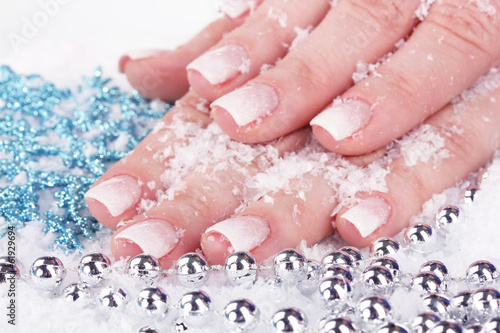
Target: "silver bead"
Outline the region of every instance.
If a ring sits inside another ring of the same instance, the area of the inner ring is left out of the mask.
[[[473,203],[474,200],[477,192],[479,189],[479,187],[477,186],[471,185],[462,191],[461,196],[462,199],[464,203],[469,204]]]
[[[470,307],[472,292],[467,290],[463,291],[457,293],[451,300],[448,308],[448,312],[453,320],[456,320],[465,323],[468,319]]]
[[[398,323],[388,322],[379,327],[376,332],[379,333],[408,333],[409,329],[404,326],[403,325]]]
[[[225,274],[226,278],[231,284],[235,285],[239,285],[245,283],[252,283],[256,281],[257,275],[258,266],[255,259],[251,254],[244,252],[236,252],[227,257],[225,265]]]
[[[179,303],[180,312],[182,316],[187,317],[201,317],[208,313],[210,309],[211,300],[209,296],[205,292],[201,291],[193,291],[184,294],[181,299]]]
[[[428,261],[421,265],[419,271],[423,272],[426,271],[434,273],[441,281],[445,281],[449,279],[449,275],[447,267],[440,261],[434,260],[430,260],[432,261]]]
[[[194,288],[202,286],[208,278],[209,267],[205,258],[200,255],[196,253],[187,253],[180,257],[177,262],[176,267],[176,272],[178,281],[183,285],[189,287],[194,287]]]
[[[345,252],[338,250],[337,251],[333,251],[325,255],[322,259],[322,264],[326,266],[327,267],[330,265],[339,265],[347,267],[353,267],[354,263],[354,262],[351,256]]]
[[[15,266],[16,266],[20,273],[24,272],[25,271],[25,267],[23,263],[18,257],[6,256],[0,256],[0,265],[3,264],[11,264]]]
[[[433,333],[462,333],[463,331],[461,325],[455,322],[443,320],[436,324],[430,332]]]
[[[484,325],[481,332],[484,333],[500,333],[500,317],[495,317],[490,319],[484,324]]]
[[[81,303],[83,301],[88,301],[90,296],[89,289],[88,291],[88,286],[85,284],[77,283],[73,283],[64,288],[62,292],[62,297],[67,301],[73,302],[77,302]]]
[[[405,232],[404,237],[405,242],[409,245],[411,249],[417,252],[425,253],[429,252],[434,248],[436,241],[433,228],[430,225],[422,223],[416,223],[407,228]]]
[[[356,332],[356,330],[352,322],[349,318],[345,317],[341,317],[337,318],[334,318],[326,320],[322,326],[321,331],[321,333],[352,333]]]
[[[482,331],[482,327],[480,324],[476,323],[474,324],[468,325],[464,330],[463,332],[466,333],[480,333],[484,331]],[[495,331],[498,333],[500,333],[500,331]],[[494,330],[492,333],[495,332]]]
[[[472,315],[477,319],[481,321],[485,320],[489,317],[495,315],[500,309],[500,292],[494,288],[488,287],[483,287],[473,292],[471,296],[471,303]]]
[[[15,279],[20,277],[20,272],[17,266],[13,264],[6,262],[8,263],[0,263],[0,284],[5,284],[14,282],[13,278]]]
[[[305,278],[296,286],[302,293],[307,294],[314,292],[317,287],[322,273],[321,269],[321,265],[315,260],[307,260],[306,265],[307,272]]]
[[[393,276],[390,270],[383,266],[373,265],[369,265],[363,272],[363,279],[364,285],[368,288],[373,289],[380,292],[386,292],[390,290],[394,285]]]
[[[252,302],[246,299],[237,299],[239,300],[234,300],[227,304],[223,312],[226,326],[231,330],[234,330],[238,332],[242,332],[246,330],[250,330],[252,328],[257,324],[259,316],[259,311]]]
[[[340,310],[346,305],[346,301],[350,298],[351,291],[351,287],[349,283],[341,277],[335,276],[334,277],[324,278],[320,283],[318,288],[320,295],[322,299],[325,303],[327,307],[336,310]]]
[[[435,218],[436,224],[438,228],[446,227],[457,223],[459,219],[459,214],[460,212],[458,207],[449,205],[450,206],[445,206],[440,209]]]
[[[307,319],[303,313],[299,309],[293,308],[287,308],[276,311],[272,318],[272,322],[276,332],[285,333],[289,333],[306,332],[307,324]]]
[[[354,266],[359,266],[361,263],[363,259],[363,256],[361,252],[358,248],[350,246],[346,246],[342,247],[338,250],[346,253],[351,257]]]
[[[435,313],[439,316],[443,318],[447,316],[447,309],[450,303],[450,301],[444,296],[440,294],[436,293],[432,293],[425,296],[422,300],[424,307],[427,311],[431,311]]]
[[[295,284],[305,278],[307,273],[306,260],[304,256],[299,252],[293,249],[287,249],[280,252],[275,256],[274,261],[274,272],[277,278],[287,284]]]
[[[116,288],[112,286],[108,286],[101,289],[98,295],[98,300],[103,307],[111,310],[119,308],[123,306],[126,302],[126,293],[120,288]]]
[[[336,276],[344,278],[348,283],[352,283],[353,279],[353,277],[352,273],[350,269],[344,266],[336,265],[332,265],[328,267],[327,267],[325,271],[323,272],[322,277],[325,278]]]
[[[143,282],[147,284],[152,285],[157,282],[161,275],[161,268],[158,259],[150,255],[144,254],[140,254],[129,260],[127,267],[127,274],[131,277],[139,281]]]
[[[157,330],[148,326],[145,326],[140,329],[138,333],[160,333]]]
[[[193,331],[189,328],[191,327],[185,322],[185,318],[181,317],[180,318],[176,318],[174,321],[174,331],[177,332],[188,332]]]
[[[31,277],[35,285],[39,288],[46,291],[50,291],[55,289],[60,286],[66,274],[66,271],[64,267],[62,262],[58,258],[49,256],[44,256],[46,257],[41,257],[35,260],[31,267]]]
[[[101,284],[104,279],[104,274],[108,272],[111,262],[107,256],[101,253],[93,253],[83,256],[78,267],[78,274],[81,282],[87,284],[91,287]]]
[[[400,248],[400,246],[398,242],[391,238],[380,238],[372,243],[370,250],[370,252],[376,256],[380,256],[380,257],[394,254],[398,252]]]
[[[492,282],[499,277],[499,273],[496,268],[493,264],[487,261],[483,260],[479,260],[471,264],[467,270],[466,275],[466,281],[471,284],[476,285],[484,285]]]
[[[384,297],[376,295],[373,295],[362,298],[358,306],[358,310],[359,318],[361,322],[365,329],[369,330],[373,330],[375,327],[379,326],[388,320],[390,315],[391,307],[388,301]]]
[[[395,259],[392,258],[387,256],[383,256],[375,259],[369,264],[372,265],[382,266],[388,269],[389,269],[393,276],[394,281],[398,281],[401,274],[400,267],[398,263]]]
[[[441,286],[442,282],[440,278],[435,274],[427,271],[422,271],[424,272],[419,272],[412,278],[411,285],[413,289],[421,291],[425,293],[435,293],[441,291]]]
[[[415,317],[411,323],[411,326],[414,332],[415,333],[426,333],[430,332],[435,325],[440,321],[440,319],[435,313],[429,312],[424,312],[420,313]]]
[[[153,316],[161,316],[165,315],[168,310],[168,304],[167,306],[168,297],[166,293],[162,289],[158,287],[154,288],[150,287],[144,289],[140,291],[137,297],[136,302],[137,306],[148,315]]]

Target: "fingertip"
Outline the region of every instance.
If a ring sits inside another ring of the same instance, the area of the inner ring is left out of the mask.
[[[150,99],[158,98],[163,100],[172,102],[180,98],[187,92],[189,85],[185,68],[185,61],[178,53],[165,51],[159,55],[155,56],[137,59],[127,59],[125,56],[120,59],[119,66],[123,66],[124,71],[130,84],[144,97]]]
[[[125,259],[127,260],[136,256],[143,252],[139,246],[132,242],[124,239],[119,239],[111,238],[111,249],[113,256],[117,261],[120,260]]]
[[[216,232],[210,232],[202,235],[201,240],[201,247],[204,254],[208,261],[213,265],[223,265],[227,257],[234,252],[234,250],[229,240],[225,236],[220,233]]]
[[[213,119],[224,132],[228,135],[234,140],[246,143],[251,143],[247,141],[245,136],[243,136],[239,126],[235,121],[232,115],[224,108],[217,105],[211,104],[211,114]]]
[[[194,69],[188,68],[187,71],[187,79],[188,83],[193,90],[201,97],[211,102],[219,98],[222,94],[217,88],[217,86],[212,85],[199,71]]]
[[[92,215],[99,223],[108,228],[112,230],[116,230],[117,221],[116,218],[111,215],[105,205],[94,199],[90,198],[85,198],[86,203],[88,208]]]
[[[131,60],[130,56],[126,55],[124,55],[119,59],[118,66],[119,72],[123,74],[125,73],[126,64]]]
[[[327,130],[320,126],[311,124],[311,126],[313,134],[320,144],[325,148],[331,151],[336,151],[339,147],[338,143],[337,142]]]
[[[345,241],[354,246],[363,247],[369,246],[374,240],[382,236],[392,236],[393,232],[394,226],[391,220],[393,213],[392,207],[386,199],[382,195],[363,197],[358,203],[351,207],[342,208],[337,215],[335,223],[338,231],[341,236]]]
[[[336,217],[335,223],[335,227],[342,239],[346,241],[350,245],[362,248],[370,245],[373,237],[369,237],[365,238],[361,236],[358,229],[351,223],[347,220],[338,216]]]

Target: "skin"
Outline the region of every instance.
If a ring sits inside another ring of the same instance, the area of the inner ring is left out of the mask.
[[[102,224],[117,231],[110,245],[116,258],[141,254],[139,246],[115,237],[126,228],[152,218],[168,221],[175,227],[186,231],[174,249],[160,259],[165,268],[172,266],[181,254],[201,248],[212,264],[221,264],[231,251],[229,240],[220,234],[210,235],[203,232],[214,223],[236,216],[255,216],[267,221],[270,235],[250,252],[261,262],[284,248],[295,247],[303,240],[311,246],[336,230],[349,243],[362,248],[381,236],[392,236],[408,226],[409,219],[420,211],[424,202],[434,194],[455,185],[488,162],[499,145],[500,105],[500,89],[495,89],[464,103],[460,111],[449,102],[500,62],[500,6],[492,1],[497,13],[489,16],[467,0],[455,1],[442,0],[431,7],[428,16],[420,23],[413,15],[420,1],[340,1],[333,7],[325,0],[298,1],[266,0],[252,13],[247,12],[236,19],[225,17],[212,24],[186,45],[158,56],[138,60],[122,59],[120,65],[132,85],[146,97],[174,100],[191,88],[162,120],[168,126],[177,114],[184,122],[195,122],[206,128],[213,120],[233,139],[247,143],[261,143],[280,138],[272,143],[280,154],[299,150],[311,135],[307,127],[312,118],[330,106],[334,98],[363,100],[373,106],[371,119],[356,135],[337,141],[320,126],[312,126],[313,135],[328,150],[348,156],[352,163],[362,166],[384,156],[386,145],[423,122],[434,127],[444,140],[450,156],[437,163],[417,163],[409,167],[401,156],[392,159],[387,166],[387,192],[358,193],[357,198],[382,197],[390,206],[390,213],[385,224],[366,237],[362,237],[356,228],[341,215],[351,207],[340,207],[336,217],[329,216],[338,204],[325,199],[335,195],[334,190],[326,184],[321,173],[310,172],[302,177],[312,185],[303,194],[307,200],[298,199],[300,193],[279,191],[267,195],[274,203],[261,199],[233,215],[242,200],[232,189],[242,187],[245,177],[242,168],[253,174],[260,171],[257,164],[240,165],[216,177],[213,183],[205,174],[193,172],[185,176],[186,187],[172,200],[167,200],[140,215],[134,205],[118,216],[113,216],[97,200],[87,199],[89,209]],[[277,92],[279,103],[275,111],[256,122],[239,127],[225,109],[215,106],[210,114],[199,111],[199,105],[213,101],[239,87],[256,83],[267,84]],[[118,175],[130,175],[145,184],[152,181],[162,185],[160,178],[166,163],[157,161],[152,157],[159,149],[183,139],[173,137],[161,144],[158,139],[172,130],[167,128],[152,133],[128,156],[109,169],[95,186]],[[238,44],[246,50],[250,59],[250,69],[220,84],[212,85],[196,70],[185,71],[186,65],[205,51],[229,44]],[[354,85],[351,78],[358,62],[372,63],[391,50],[392,56],[365,79]],[[306,39],[291,50],[283,46],[291,44],[296,35],[293,27],[315,27]],[[278,8],[287,15],[286,28],[267,17],[271,8]],[[154,200],[155,192],[143,185],[141,198]],[[274,64],[278,58],[283,59],[273,68],[260,75],[262,64]],[[395,43],[406,36],[408,41],[395,51]],[[289,223],[298,208],[300,223]],[[210,204],[199,203],[204,195]],[[143,84],[152,80],[158,83],[153,86]],[[355,39],[361,33],[365,42]],[[214,168],[219,161],[213,161],[210,167]],[[455,132],[448,132],[455,125]]]

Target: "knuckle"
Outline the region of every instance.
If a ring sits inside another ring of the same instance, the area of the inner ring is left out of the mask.
[[[397,165],[391,172],[392,176],[391,177],[392,184],[398,187],[405,189],[405,202],[410,203],[424,203],[433,194],[430,184],[427,180],[429,177],[424,171],[425,168],[409,167],[404,163]]]
[[[421,98],[415,93],[422,90],[421,86],[422,82],[411,77],[409,77],[407,73],[399,71],[400,70],[394,68],[393,70],[387,71],[382,70],[380,71],[382,83],[381,86],[385,88],[386,91],[391,91],[394,95],[390,98],[396,100],[405,101],[406,105],[421,105],[422,103]]]
[[[287,68],[295,75],[297,79],[310,84],[314,88],[321,89],[331,86],[332,77],[332,73],[328,70],[329,66],[329,60],[317,51],[309,48],[308,50],[301,49],[301,52],[291,53],[287,60],[288,64]]]
[[[353,16],[357,17],[361,17],[365,20],[366,15],[374,22],[380,26],[387,27],[389,31],[407,25],[408,19],[412,16],[415,9],[414,2],[405,0],[386,0],[382,1],[378,0],[348,0],[349,4],[354,10]]]
[[[445,121],[437,128],[440,134],[445,140],[445,146],[456,164],[469,165],[480,158],[474,158],[482,155],[482,151],[485,147],[480,143],[482,142],[481,138],[484,134],[490,132],[484,129],[484,122],[480,117],[465,115],[463,115],[463,121],[458,120],[458,127],[457,126],[457,121],[454,121],[453,117],[448,117],[442,120]],[[450,128],[457,128],[457,129],[450,133]]]
[[[436,25],[445,30],[447,37],[451,35],[450,40],[444,38],[443,42],[448,43],[461,51],[465,54],[470,55],[472,51],[479,52],[486,55],[491,61],[496,58],[496,54],[492,54],[491,50],[494,45],[498,50],[500,29],[500,4],[496,1],[491,2],[490,6],[493,6],[490,12],[479,7],[479,5],[470,1],[455,1],[445,0],[433,7],[425,22]]]

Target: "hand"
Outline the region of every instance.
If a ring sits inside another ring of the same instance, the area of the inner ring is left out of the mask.
[[[350,243],[363,247],[381,235],[392,235],[403,229],[430,196],[452,186],[488,161],[498,144],[498,107],[488,99],[497,95],[499,91],[491,91],[464,106],[464,110],[457,114],[452,105],[441,108],[491,67],[498,63],[497,13],[490,16],[467,2],[459,10],[456,2],[444,1],[433,5],[427,18],[417,26],[407,42],[370,76],[344,92],[351,83],[351,76],[358,61],[371,62],[393,49],[395,43],[410,32],[418,22],[412,15],[420,1],[403,2],[341,1],[331,9],[326,1],[309,2],[266,0],[240,27],[229,32],[211,49],[217,49],[222,45],[238,45],[242,47],[225,47],[223,52],[211,52],[190,64],[189,82],[199,95],[208,100],[218,99],[212,104],[212,117],[231,137],[247,142],[259,142],[276,138],[303,126],[341,92],[343,102],[328,108],[313,120],[313,132],[323,145],[336,152],[353,155],[372,152],[405,133],[424,119],[442,140],[449,156],[441,161],[409,165],[402,155],[388,162],[387,191],[360,193],[361,203],[340,209],[336,222],[339,233]],[[196,172],[187,175],[184,180],[186,187],[172,200],[167,200],[137,216],[137,207],[142,199],[155,199],[156,190],[166,190],[161,178],[167,159],[159,162],[153,157],[160,148],[183,139],[172,136],[164,143],[157,141],[166,134],[159,130],[153,133],[126,158],[110,169],[87,195],[88,206],[100,222],[115,229],[119,221],[132,220],[113,237],[113,251],[117,256],[132,255],[144,251],[161,257],[166,268],[181,254],[196,249],[200,243],[212,263],[220,263],[229,252],[243,244],[261,260],[286,247],[295,247],[303,238],[310,245],[332,232],[331,213],[339,203],[329,199],[338,195],[338,189],[325,182],[325,169],[308,172],[302,176],[311,186],[306,190],[297,186],[294,192],[279,191],[270,193],[223,223],[206,231],[213,223],[230,218],[243,199],[236,194],[247,176],[262,172],[258,165],[232,165],[207,198],[211,205],[200,202],[205,193],[200,191],[211,178]],[[166,88],[176,85],[163,75],[167,70],[152,72],[144,68],[176,69],[181,78],[184,74],[182,61],[193,59],[228,30],[244,21],[245,14],[235,20],[225,16],[200,34],[205,43],[196,50],[198,36],[179,50],[139,60],[126,59],[120,63],[133,85],[149,97],[175,98]],[[164,124],[171,124],[175,114],[181,114],[185,121],[200,121],[206,126],[210,121],[207,115],[198,111],[201,99],[192,91],[182,99],[178,107],[165,116]],[[304,130],[289,135],[274,148],[281,154],[297,149],[307,137]],[[290,45],[295,37],[295,27],[305,28],[310,25],[316,27],[308,37],[290,51],[284,45]],[[225,52],[247,55],[249,61],[232,63]],[[209,70],[222,59],[226,70],[222,76]],[[263,64],[272,63],[284,56],[276,67],[258,76]],[[353,159],[366,164],[384,151]],[[245,124],[249,115],[238,115],[236,111],[254,108],[250,115],[258,117]],[[158,83],[153,90],[140,84],[147,78]],[[127,193],[126,200],[112,200],[116,192]],[[356,44],[356,35],[370,38],[366,43]],[[178,56],[182,49],[190,55],[186,59]],[[243,89],[224,95],[243,84]],[[256,94],[264,98],[244,99]],[[154,190],[144,184],[158,185]],[[255,101],[268,101],[259,106]]]

